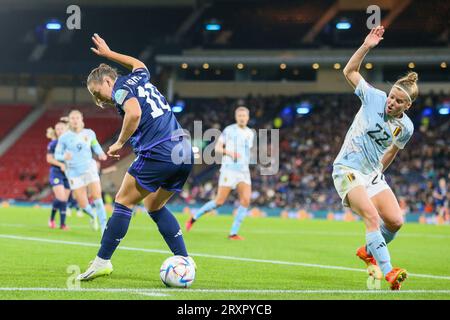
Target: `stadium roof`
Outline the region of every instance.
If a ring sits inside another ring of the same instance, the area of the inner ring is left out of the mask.
[[[194,6],[197,2],[197,0],[129,0],[125,1],[121,0],[75,0],[77,1],[69,0],[3,0],[0,10],[6,10],[9,8],[34,8],[38,7],[41,8],[55,6],[60,6],[65,3],[68,5],[75,4],[81,6],[92,6],[115,7],[120,7],[124,6],[128,7],[135,6],[147,7],[156,6],[160,7],[169,6]]]

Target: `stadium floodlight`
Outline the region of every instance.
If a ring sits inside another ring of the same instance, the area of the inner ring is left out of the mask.
[[[310,111],[310,109],[305,107],[298,107],[296,111],[297,111],[297,115],[298,114],[304,115],[309,113]]]
[[[336,24],[336,29],[341,30],[347,30],[351,28],[352,26],[350,22],[346,20],[342,20],[337,23]]]
[[[59,30],[61,29],[61,25],[60,23],[56,21],[51,21],[53,22],[48,22],[46,25],[46,29],[49,30]]]
[[[444,105],[440,107],[439,106],[438,113],[441,115],[449,115],[450,113],[450,106],[448,105]]]
[[[221,29],[221,25],[218,23],[207,23],[205,26],[205,30],[208,31],[220,31]]]
[[[172,111],[175,113],[179,113],[183,111],[183,107],[181,106],[175,105],[177,106],[173,106],[172,109]]]
[[[303,101],[297,106],[296,110],[297,114],[304,115],[310,113],[312,107],[310,103],[307,101]]]
[[[172,107],[172,112],[177,113],[179,113],[183,111],[185,106],[185,102],[182,100],[178,100]]]

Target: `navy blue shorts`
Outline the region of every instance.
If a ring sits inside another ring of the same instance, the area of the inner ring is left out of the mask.
[[[51,172],[50,171],[49,181],[51,186],[53,187],[59,185],[63,185],[65,189],[70,189],[70,186],[68,180],[64,174],[65,173]]]
[[[128,173],[136,179],[140,186],[148,191],[153,192],[157,191],[160,187],[168,191],[180,192],[182,189],[190,173],[193,166],[193,160],[189,163],[174,164],[173,162],[166,162],[143,157],[139,156],[132,164],[128,170]]]

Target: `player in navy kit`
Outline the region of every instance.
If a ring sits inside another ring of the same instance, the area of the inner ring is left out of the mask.
[[[56,212],[59,210],[60,214],[60,229],[65,230],[69,230],[65,223],[67,203],[70,193],[70,188],[69,183],[65,175],[65,166],[64,162],[57,161],[54,155],[56,146],[58,142],[58,138],[66,131],[67,127],[63,122],[58,122],[55,126],[55,128],[47,128],[47,137],[52,140],[50,141],[47,147],[47,155],[46,159],[49,164],[51,164],[49,175],[49,183],[51,184],[55,199],[53,202],[51,216],[49,222],[49,227],[53,229],[56,228],[55,219]]]
[[[447,218],[448,210],[448,189],[446,181],[444,177],[443,177],[439,179],[438,184],[434,190],[433,191],[433,196],[435,207],[436,214],[444,218]]]
[[[129,75],[118,76],[116,70],[104,63],[90,72],[87,81],[87,86],[97,105],[103,108],[107,105],[114,105],[123,119],[122,129],[117,141],[109,147],[107,154],[112,157],[119,158],[118,152],[129,139],[137,156],[125,175],[121,186],[115,197],[114,210],[101,241],[101,246],[96,257],[85,273],[79,275],[78,279],[83,281],[110,274],[113,270],[110,259],[120,242],[126,234],[132,215],[132,208],[142,200],[150,216],[156,223],[160,232],[173,254],[186,257],[193,263],[187,252],[180,227],[175,216],[164,206],[173,194],[181,190],[192,169],[193,157],[191,145],[166,100],[150,82],[150,75],[144,63],[132,57],[112,51],[99,35],[95,34],[92,38],[95,45],[91,50],[98,55],[118,63],[132,71]]]

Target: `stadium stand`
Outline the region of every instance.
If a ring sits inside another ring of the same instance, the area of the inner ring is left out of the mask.
[[[32,110],[32,106],[30,105],[17,104],[19,105],[0,105],[0,139],[6,137],[9,132]]]
[[[114,110],[107,111],[99,110],[92,106],[67,106],[63,107],[59,106],[54,106],[43,114],[39,120],[35,122],[5,154],[0,159],[0,198],[7,198],[25,200],[30,198],[48,185],[48,165],[46,161],[46,147],[49,141],[45,135],[47,128],[53,125],[63,116],[67,115],[69,110],[74,109],[78,109],[84,113],[86,128],[90,128],[94,130],[100,143],[103,143],[112,137],[120,127],[120,118],[115,114]]]

